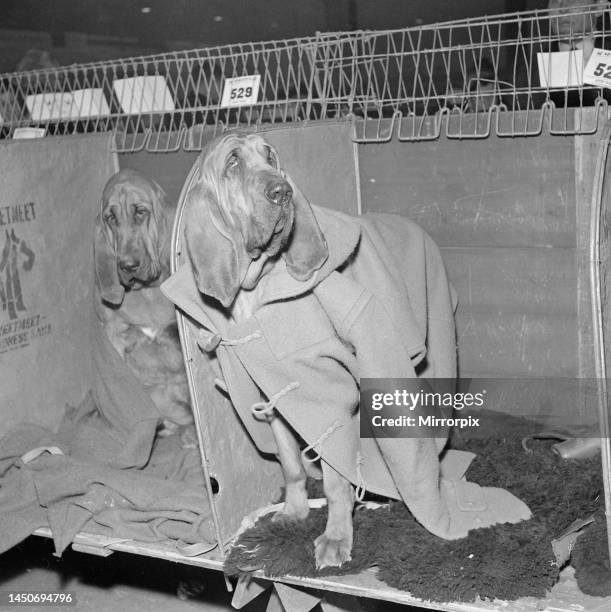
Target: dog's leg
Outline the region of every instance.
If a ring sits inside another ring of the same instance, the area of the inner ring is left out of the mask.
[[[323,476],[322,475],[322,469],[319,463],[315,463],[302,460],[302,464],[306,473],[306,477],[316,480],[322,480]]]
[[[283,509],[276,514],[276,518],[287,518],[302,519],[306,518],[309,512],[309,507],[306,490],[306,474],[302,464],[299,445],[295,435],[281,417],[276,416],[271,419],[270,423],[278,448],[278,454],[285,480],[285,501]]]
[[[325,532],[314,540],[316,565],[319,569],[328,566],[339,566],[351,559],[353,536],[352,514],[354,502],[353,491],[350,482],[343,477],[323,460],[322,464],[324,492],[328,503],[328,517]]]

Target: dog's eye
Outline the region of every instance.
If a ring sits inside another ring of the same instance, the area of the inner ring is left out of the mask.
[[[117,219],[114,213],[111,212],[104,216],[105,221],[109,226],[113,226],[117,224]]]
[[[237,154],[236,153],[232,153],[227,160],[226,164],[226,168],[228,169],[237,167],[239,164],[239,158]]]
[[[278,167],[278,158],[274,150],[270,148],[268,148],[268,163],[272,166],[276,168]]]
[[[149,214],[149,210],[145,208],[139,207],[135,209],[134,214],[134,218],[138,221],[143,221],[147,218]]]

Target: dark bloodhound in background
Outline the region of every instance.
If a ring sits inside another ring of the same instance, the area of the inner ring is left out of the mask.
[[[100,215],[96,218],[95,237],[95,273],[97,282],[96,311],[112,344],[145,388],[163,418],[163,427],[160,433],[168,434],[192,422],[187,381],[178,334],[174,307],[159,290],[159,285],[168,277],[170,269],[170,240],[175,208],[167,202],[165,194],[158,184],[134,170],[124,169],[110,178],[103,191]]]

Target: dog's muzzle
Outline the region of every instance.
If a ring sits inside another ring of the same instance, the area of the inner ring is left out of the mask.
[[[264,193],[267,200],[273,204],[281,206],[286,206],[292,199],[293,192],[291,187],[288,182],[283,179],[277,179],[279,180],[270,181],[266,186]]]
[[[272,176],[268,179],[260,193],[263,197],[254,200],[252,206],[253,214],[247,226],[243,229],[246,251],[251,259],[258,259],[262,252],[266,252],[272,258],[286,246],[291,232],[294,217],[293,202],[293,192],[289,183],[281,177]]]
[[[131,255],[127,255],[119,258],[118,267],[119,277],[121,284],[127,288],[135,289],[149,284],[157,280],[160,271],[146,255],[137,256]]]
[[[137,271],[140,265],[140,261],[134,258],[130,257],[126,257],[119,260],[119,268],[127,277]]]

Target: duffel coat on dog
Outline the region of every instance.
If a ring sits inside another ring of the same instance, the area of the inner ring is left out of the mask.
[[[308,281],[299,281],[289,274],[282,260],[261,280],[264,299],[252,317],[236,324],[230,321],[215,300],[201,298],[190,264],[183,265],[161,288],[176,305],[201,325],[200,348],[217,354],[225,385],[237,412],[261,453],[275,453],[276,447],[272,431],[260,416],[274,407],[316,453],[356,486],[406,503],[417,519],[430,531],[444,538],[463,537],[469,529],[482,523],[454,519],[446,488],[441,485],[439,455],[446,439],[406,438],[377,440],[359,437],[359,378],[415,378],[417,365],[421,376],[451,378],[456,374],[456,353],[452,294],[438,248],[423,230],[405,218],[392,215],[369,215],[354,217],[312,205],[313,214],[325,238],[330,255],[320,269]]]

